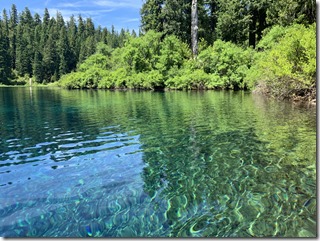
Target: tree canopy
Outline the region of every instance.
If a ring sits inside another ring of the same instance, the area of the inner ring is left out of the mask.
[[[61,13],[57,12],[56,16],[50,16],[48,9],[45,9],[42,17],[36,12],[33,16],[27,7],[19,14],[16,7],[13,3],[9,16],[4,8],[2,18],[0,18],[0,37],[1,41],[0,46],[0,83],[9,83],[11,79],[26,79],[33,77],[36,82],[41,83],[47,83],[56,81],[63,75],[75,70],[78,65],[95,52],[97,43],[102,42],[113,48],[119,47],[123,46],[126,38],[130,35],[128,30],[121,29],[120,33],[115,30],[112,25],[110,29],[98,27],[96,28],[91,18],[83,19],[81,15],[77,16],[71,16],[70,21],[65,21]]]
[[[255,89],[271,95],[283,98],[315,98],[316,68],[316,1],[288,0],[279,1],[273,0],[232,0],[228,1],[216,0],[145,0],[141,8],[141,27],[138,33],[123,29],[118,33],[112,25],[109,29],[95,26],[91,18],[84,19],[81,15],[70,17],[69,21],[65,21],[59,12],[52,18],[46,8],[42,17],[36,12],[33,16],[27,7],[19,14],[14,4],[9,14],[4,9],[0,23],[0,83],[7,84],[27,83],[30,77],[37,83],[55,83],[66,88],[136,88],[155,89],[160,88],[185,89]]]

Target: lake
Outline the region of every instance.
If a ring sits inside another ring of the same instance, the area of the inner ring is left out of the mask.
[[[176,91],[162,92],[140,91],[66,90],[55,88],[16,87],[0,89],[0,236],[7,237],[317,237],[316,215],[316,108],[301,106],[289,102],[273,100],[246,92],[221,91],[189,92]]]

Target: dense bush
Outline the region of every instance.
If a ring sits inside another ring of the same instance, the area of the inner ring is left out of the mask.
[[[76,72],[63,76],[59,82],[60,86],[71,88],[136,88],[151,89],[160,88],[183,89],[252,89],[263,86],[263,90],[271,95],[286,98],[297,96],[308,96],[313,99],[315,95],[316,63],[316,49],[315,24],[308,27],[301,25],[293,25],[289,27],[275,26],[269,30],[257,45],[256,51],[249,47],[245,49],[232,43],[219,40],[215,41],[213,45],[202,48],[197,58],[192,59],[189,47],[175,36],[163,36],[163,34],[150,31],[143,36],[136,38],[129,38],[123,47],[112,50],[107,46],[101,43],[98,44],[96,53],[88,58],[79,66]]]
[[[63,76],[59,82],[59,85],[68,88],[144,88],[148,89],[161,88],[165,88],[165,82],[168,78],[171,69],[181,68],[186,60],[190,59],[191,55],[190,51],[187,45],[174,36],[168,36],[162,40],[162,34],[150,30],[147,34],[138,38],[129,38],[124,47],[115,49],[111,54],[110,49],[104,49],[102,44],[99,44],[97,53],[91,56],[83,63],[78,67],[78,71]]]
[[[246,84],[244,80],[246,73],[250,67],[251,63],[251,59],[253,54],[253,50],[249,48],[248,49],[244,49],[230,42],[225,42],[221,40],[216,40],[213,45],[204,50],[200,53],[198,58],[199,66],[205,73],[213,75],[212,79],[224,88],[229,88],[233,89],[246,88]]]
[[[258,45],[258,48],[264,52],[257,52],[254,58],[253,65],[247,73],[246,80],[252,86],[256,85],[263,86],[270,95],[282,98],[291,98],[297,96],[307,96],[311,98],[315,98],[316,70],[316,27],[314,23],[308,27],[301,25],[293,25],[287,28],[276,26],[271,29],[261,41]]]

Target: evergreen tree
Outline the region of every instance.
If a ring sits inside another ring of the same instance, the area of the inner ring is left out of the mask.
[[[136,39],[137,35],[134,29],[133,29],[131,33],[131,35],[134,39],[135,37]]]
[[[56,73],[56,69],[60,68],[58,67],[60,66],[56,67],[57,59],[57,55],[55,43],[55,38],[54,40],[53,35],[49,35],[49,37],[44,48],[43,55],[43,69],[44,81],[47,82],[51,82],[52,78],[52,76]]]
[[[34,55],[32,67],[32,72],[33,76],[35,79],[35,81],[39,83],[43,81],[43,75],[42,58],[41,49],[42,51],[41,44],[41,35],[42,33],[41,22],[35,27],[34,34],[34,46],[35,50],[34,51]]]
[[[205,40],[207,44],[212,44],[214,40],[216,40],[217,36],[216,35],[216,29],[217,19],[218,5],[217,0],[198,0],[198,16],[199,20],[198,29],[199,38]]]
[[[269,7],[267,10],[267,21],[269,25],[279,24],[283,26],[288,26],[294,22],[298,23],[309,24],[316,22],[316,0],[284,0],[280,1],[272,0],[269,5]]]
[[[9,22],[7,12],[4,8],[3,10],[2,19],[3,29],[5,36],[8,37],[9,35]]]
[[[35,13],[34,16],[34,27],[39,26],[42,24],[41,18],[39,14],[37,13]]]
[[[81,46],[79,57],[79,63],[81,63],[88,57],[94,53],[95,53],[96,48],[96,44],[94,36],[88,36],[85,41]]]
[[[79,53],[79,51],[77,48],[77,27],[75,19],[73,15],[70,17],[70,21],[67,24],[68,36],[68,40],[70,48],[69,55],[70,55],[69,59],[70,59],[69,65],[69,69],[73,71],[76,67],[77,62]]]
[[[24,25],[20,24],[17,29],[17,39],[16,60],[16,69],[19,75],[22,76],[28,75],[30,77],[32,74],[32,64],[31,66],[32,61],[29,49],[30,49],[31,45],[28,44],[28,41],[29,35],[28,31],[25,31],[23,26]]]
[[[35,79],[36,82],[41,83],[43,80],[43,71],[42,60],[42,56],[39,50],[36,50],[35,53],[33,63],[33,75]]]
[[[85,22],[85,37],[94,36],[95,36],[95,28],[91,18],[87,18]]]
[[[50,15],[49,12],[47,8],[46,7],[44,12],[43,19],[43,36],[44,34],[43,39],[46,40],[47,40],[48,36],[49,26],[50,19]]]
[[[142,27],[141,25],[141,27],[144,32],[146,32],[150,30],[154,30],[158,32],[162,32],[164,30],[163,27],[163,16],[162,7],[164,3],[164,0],[147,0],[142,6],[141,11],[140,9]]]
[[[95,53],[97,42],[101,41],[108,44],[112,48],[123,46],[125,41],[129,35],[129,30],[122,29],[119,35],[113,25],[111,34],[106,28],[95,28],[91,18],[84,19],[79,15],[77,23],[73,15],[70,20],[65,22],[61,13],[58,11],[55,17],[51,17],[47,8],[44,11],[43,18],[36,12],[33,17],[27,6],[19,15],[15,6],[13,3],[10,13],[10,18],[8,18],[6,10],[4,8],[1,24],[1,52],[9,65],[9,72],[3,61],[1,66],[2,76],[9,76],[8,73],[11,73],[11,68],[16,71],[19,77],[23,76],[34,77],[37,82],[48,82],[57,80],[62,75],[76,69],[77,64],[83,61],[91,55]]]
[[[219,12],[216,14],[218,15],[217,28],[216,29],[218,37],[219,38],[225,41],[230,41],[237,44],[245,43],[248,39],[249,33],[249,24],[251,20],[248,9],[247,2],[245,1],[232,0],[228,1],[219,0]]]
[[[102,29],[100,25],[99,25],[97,29],[96,28],[95,32],[94,36],[95,34],[95,40],[97,43],[102,41]]]
[[[104,44],[108,44],[108,41],[107,43],[109,33],[107,29],[107,28],[104,27],[102,30],[101,36],[101,40]]]
[[[162,9],[163,17],[163,31],[165,35],[169,35],[173,34],[182,40],[190,44],[191,42],[191,35],[190,31],[191,27],[191,1],[187,0],[173,0],[169,1],[167,0]]]
[[[118,43],[119,47],[120,47],[124,46],[125,40],[127,36],[126,33],[126,31],[122,28],[118,37]]]
[[[112,48],[117,48],[119,45],[118,39],[118,35],[113,25],[111,27],[111,32],[108,32],[106,39],[108,41],[106,41],[108,45]]]
[[[32,64],[34,56],[34,21],[31,13],[29,9],[26,7],[19,17],[20,17],[18,28],[17,55],[17,60],[16,67],[18,71],[18,72],[21,76],[28,75],[30,78],[32,75]]]
[[[67,27],[63,26],[60,31],[58,43],[57,41],[57,50],[59,58],[59,69],[58,76],[68,73],[72,64],[71,63],[71,58],[72,58],[68,39],[67,34],[66,28]]]
[[[3,11],[2,27],[3,29],[3,37],[2,41],[4,41],[4,46],[6,46],[7,50],[6,52],[9,53],[6,58],[7,58],[8,66],[12,67],[11,66],[11,62],[10,49],[9,32],[9,22],[7,13],[5,9]]]
[[[9,50],[9,46],[6,23],[0,19],[0,83],[7,84],[9,83],[9,80],[11,76],[11,62],[7,60],[10,60]]]
[[[82,46],[85,41],[85,27],[84,22],[81,15],[79,15],[78,18],[78,23],[77,40],[76,49],[77,63],[81,63],[83,61],[83,57],[84,57],[83,53],[81,53],[81,48],[83,48]]]
[[[16,5],[12,4],[10,15],[9,26],[9,32],[10,50],[9,50],[11,58],[11,68],[14,69],[16,68],[16,56],[17,38],[17,32],[18,16]]]
[[[33,26],[33,21],[34,23],[32,15],[28,7],[25,7],[24,12],[23,10],[20,16],[20,24],[29,29],[31,29]]]

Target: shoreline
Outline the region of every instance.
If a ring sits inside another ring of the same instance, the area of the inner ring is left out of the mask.
[[[84,88],[80,89],[80,88],[71,89],[59,86],[55,81],[55,83],[43,84],[38,84],[10,85],[6,85],[2,84],[1,83],[0,88],[21,87],[27,88],[28,87],[42,87],[47,88],[51,87],[63,89],[68,90],[98,90],[121,91],[150,91],[159,92],[182,91],[187,91],[185,92],[192,91],[243,91],[250,92],[250,93],[264,96],[267,98],[272,99],[276,99],[280,101],[281,101],[285,100],[297,105],[303,105],[312,106],[316,107],[317,103],[317,98],[306,99],[309,97],[298,96],[290,98],[281,98],[272,96],[267,93],[265,93],[258,88],[253,90],[246,90],[238,89],[240,90],[226,89],[209,88],[193,89],[186,89],[162,88],[149,89],[145,88]]]

